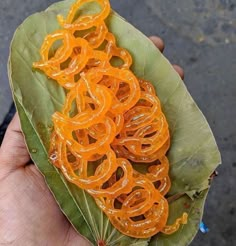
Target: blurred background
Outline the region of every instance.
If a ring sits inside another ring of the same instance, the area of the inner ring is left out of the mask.
[[[236,0],[129,0],[123,1],[111,0],[113,8],[135,26],[148,36],[157,35],[164,39],[166,47],[164,53],[170,61],[183,67],[185,71],[185,82],[190,92],[207,119],[213,131],[221,151],[223,164],[218,169],[219,175],[215,178],[207,200],[203,219],[210,231],[206,234],[199,233],[191,245],[196,246],[203,245],[208,246],[212,245],[229,246],[236,245],[236,236],[235,232],[236,224],[236,136]],[[28,16],[37,11],[42,11],[56,0],[0,0],[0,144],[6,128],[14,112],[10,89],[8,84],[7,65],[10,41],[17,26]]]

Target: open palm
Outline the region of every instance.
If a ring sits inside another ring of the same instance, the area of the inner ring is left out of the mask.
[[[78,234],[65,217],[60,210],[54,198],[48,188],[43,177],[34,164],[30,162],[30,157],[22,134],[18,115],[16,115],[9,126],[0,150],[0,245],[10,244],[20,246],[54,245],[59,246],[63,245],[67,246],[78,245],[83,246],[90,245],[88,241]],[[157,47],[163,52],[164,46],[163,41],[155,36],[151,38]],[[174,67],[183,79],[183,71],[180,67],[176,66]]]
[[[89,243],[77,233],[65,217],[61,212],[47,186],[43,177],[32,163],[30,163],[30,157],[24,142],[23,136],[20,129],[19,117],[16,114],[8,129],[6,135],[0,150],[0,233],[0,244],[11,244],[28,246],[35,245],[85,245],[89,245]]]

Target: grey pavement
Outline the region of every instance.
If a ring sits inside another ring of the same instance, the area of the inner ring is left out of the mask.
[[[214,181],[207,200],[204,216],[204,221],[211,230],[207,235],[199,233],[191,245],[195,246],[202,245],[232,246],[236,244],[236,235],[234,231],[236,227],[236,194],[235,190],[236,184],[236,96],[236,0],[129,0],[123,1],[111,0],[113,8],[139,29],[147,35],[159,35],[164,39],[166,46],[165,54],[173,63],[181,65],[185,70],[185,82],[190,92],[208,120],[216,137],[222,156],[223,164],[218,169],[219,175]],[[0,123],[8,110],[11,102],[10,92],[8,85],[6,68],[9,43],[15,28],[30,14],[42,10],[55,1],[51,0],[0,0],[0,86]]]

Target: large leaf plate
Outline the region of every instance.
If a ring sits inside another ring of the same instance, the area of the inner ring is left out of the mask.
[[[25,20],[23,24],[17,29],[12,42],[9,63],[9,78],[14,98],[21,121],[22,127],[32,159],[45,177],[46,181],[61,209],[76,229],[94,245],[101,239],[108,245],[155,245],[162,246],[176,245],[180,246],[189,244],[196,234],[203,210],[205,200],[209,187],[209,177],[216,167],[221,162],[220,155],[215,140],[206,120],[189,94],[182,80],[165,57],[159,52],[149,39],[113,11],[107,21],[109,29],[116,35],[119,46],[126,48],[132,54],[134,62],[132,69],[137,76],[151,81],[155,87],[162,104],[163,110],[169,123],[171,134],[171,147],[168,153],[168,157],[170,161],[170,174],[172,182],[172,187],[168,195],[173,197],[170,207],[170,215],[167,222],[171,223],[185,211],[189,214],[188,224],[180,227],[179,231],[169,236],[160,234],[148,240],[141,240],[128,237],[121,234],[112,226],[107,218],[97,207],[93,199],[82,190],[67,182],[58,170],[49,163],[47,154],[52,128],[51,115],[62,108],[65,97],[65,91],[42,73],[32,69],[32,63],[40,59],[39,50],[46,35],[59,28],[56,18],[57,14],[67,15],[70,5],[75,1],[67,0],[53,5],[44,12],[34,14]],[[97,6],[93,3],[89,3],[82,9],[84,13],[96,11]]]

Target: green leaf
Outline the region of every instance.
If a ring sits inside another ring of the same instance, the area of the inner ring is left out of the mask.
[[[208,189],[202,191],[197,199],[192,200],[192,199],[187,196],[184,196],[174,202],[170,204],[170,214],[171,214],[175,215],[168,219],[170,223],[174,223],[174,218],[176,215],[174,214],[181,214],[186,211],[189,215],[188,220],[188,224],[186,225],[181,226],[179,230],[175,233],[171,235],[168,235],[160,234],[153,237],[149,245],[152,246],[170,246],[179,245],[183,246],[188,245],[192,241],[193,237],[198,230],[199,226],[199,223],[202,216],[203,210],[203,205],[205,201],[208,192]]]
[[[32,63],[40,59],[39,50],[46,35],[59,28],[56,18],[57,14],[67,15],[70,5],[75,1],[69,0],[54,4],[47,10],[29,17],[17,30],[12,41],[9,63],[9,77],[14,98],[20,117],[23,130],[32,159],[46,178],[47,183],[61,208],[74,227],[94,245],[100,240],[104,240],[107,245],[134,245],[138,246],[149,245],[186,245],[190,243],[197,231],[209,185],[209,177],[214,170],[221,161],[218,149],[211,131],[206,120],[191,97],[181,79],[168,61],[144,35],[115,13],[111,14],[107,21],[109,29],[116,35],[119,46],[126,48],[132,54],[134,62],[132,69],[137,76],[151,81],[154,85],[162,104],[163,110],[169,123],[171,134],[171,147],[168,153],[168,157],[170,161],[170,174],[172,182],[172,188],[168,195],[172,196],[180,193],[181,197],[170,204],[170,214],[168,222],[173,223],[184,211],[189,213],[189,221],[187,225],[181,227],[178,232],[168,236],[159,234],[150,240],[135,239],[122,235],[112,226],[107,218],[97,207],[93,199],[86,193],[66,181],[61,173],[49,163],[47,155],[52,127],[51,115],[56,111],[60,111],[65,98],[65,91],[55,82],[49,79],[42,73],[32,69]],[[91,3],[82,8],[84,13],[97,11],[97,5]]]

